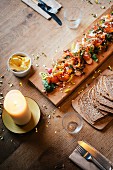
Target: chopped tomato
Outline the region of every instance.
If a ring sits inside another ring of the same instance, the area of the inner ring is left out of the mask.
[[[51,78],[51,82],[54,83],[58,83],[59,81],[58,77],[56,76],[52,76]]]
[[[84,60],[86,61],[90,59],[91,58],[91,54],[85,53],[83,56]]]

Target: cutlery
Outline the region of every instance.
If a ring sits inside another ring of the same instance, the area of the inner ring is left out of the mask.
[[[54,14],[58,12],[58,10],[57,9],[47,5],[46,3],[41,0],[38,0],[39,1],[36,0],[34,1],[37,1],[37,6],[38,4],[38,2],[44,5],[46,10],[47,10],[52,13],[54,13]]]
[[[106,170],[112,170],[111,164],[100,154],[97,150],[83,141],[78,141],[78,144],[93,156]]]
[[[80,154],[80,155],[86,159],[87,161],[91,161],[92,162],[101,170],[107,170],[94,158],[93,158],[91,154],[86,151],[86,150],[79,145],[76,147],[76,149]]]
[[[51,16],[61,27],[62,23],[61,20],[52,12],[55,11],[51,9],[53,8],[49,6],[41,0],[36,1],[38,0],[31,0],[36,4],[37,4],[40,8]]]

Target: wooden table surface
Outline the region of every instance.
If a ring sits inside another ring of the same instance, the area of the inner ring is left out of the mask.
[[[0,119],[0,170],[8,170],[6,169],[15,170],[45,170],[58,169],[77,170],[81,169],[73,163],[68,158],[77,145],[77,140],[84,140],[92,145],[111,161],[113,161],[113,120],[103,131],[99,131],[90,126],[85,120],[83,127],[79,134],[72,136],[66,133],[62,126],[62,118],[66,111],[74,111],[71,105],[71,101],[76,97],[78,93],[88,82],[92,81],[92,75],[75,90],[71,96],[70,96],[57,108],[34,87],[30,84],[28,80],[32,73],[24,78],[17,78],[12,73],[7,70],[7,58],[13,53],[19,51],[25,52],[31,56],[33,65],[32,70],[34,71],[38,69],[37,65],[44,64],[44,60],[52,59],[57,52],[63,51],[67,45],[83,33],[83,32],[95,19],[92,14],[97,14],[97,17],[101,15],[108,8],[113,4],[113,0],[100,0],[101,4],[96,4],[94,0],[89,1],[87,0],[78,0],[74,1],[70,0],[57,0],[62,4],[63,8],[59,11],[58,15],[61,19],[64,25],[60,26],[53,20],[47,20],[25,4],[20,0],[0,0],[0,70],[0,80],[3,84],[0,83],[0,92],[5,96],[10,89],[19,89],[24,95],[33,98],[38,104],[41,111],[41,118],[37,126],[31,131],[25,134],[15,134],[9,131],[4,125],[2,121],[2,116]],[[77,6],[81,8],[83,15],[81,23],[77,30],[72,30],[67,28],[63,16],[64,8],[70,4]],[[101,70],[104,70],[109,65],[113,66],[113,61],[112,56],[102,65]],[[38,54],[40,59],[36,60],[34,58]],[[0,103],[3,103],[3,99],[0,99]],[[42,54],[46,54],[46,57]]]

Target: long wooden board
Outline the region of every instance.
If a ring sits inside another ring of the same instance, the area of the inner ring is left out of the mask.
[[[113,52],[113,44],[110,44],[108,49],[107,51],[103,53],[98,55],[99,61],[98,63],[94,62],[90,65],[86,65],[85,70],[84,68],[85,74],[80,77],[75,76],[73,79],[74,84],[67,84],[65,88],[65,89],[69,88],[69,90],[67,94],[64,89],[62,92],[60,89],[60,87],[57,88],[52,92],[46,95],[44,92],[44,88],[42,82],[41,77],[39,73],[41,72],[45,72],[44,67],[39,67],[38,71],[35,72],[30,78],[31,79],[29,79],[32,84],[42,93],[55,105],[57,106],[67,98],[81,83],[95,70],[110,56]],[[97,19],[84,31],[87,32],[92,26],[93,25],[97,23],[101,17],[102,16],[109,13],[113,10],[113,6],[110,7],[110,8],[105,11],[107,12],[105,12]],[[61,53],[59,55],[57,54],[56,58],[57,60],[57,56],[61,56],[63,54]],[[69,45],[71,47],[72,42],[67,46],[69,49]],[[80,35],[79,40],[81,40],[83,36],[81,36]],[[78,40],[74,40],[75,42]],[[47,64],[45,63],[44,63],[45,65]],[[51,64],[52,66],[52,63]]]

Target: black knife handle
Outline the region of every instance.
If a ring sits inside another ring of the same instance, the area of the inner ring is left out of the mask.
[[[53,13],[52,13],[45,9],[45,5],[44,5],[40,3],[38,3],[38,6],[52,17],[61,27],[62,23],[61,20]]]

